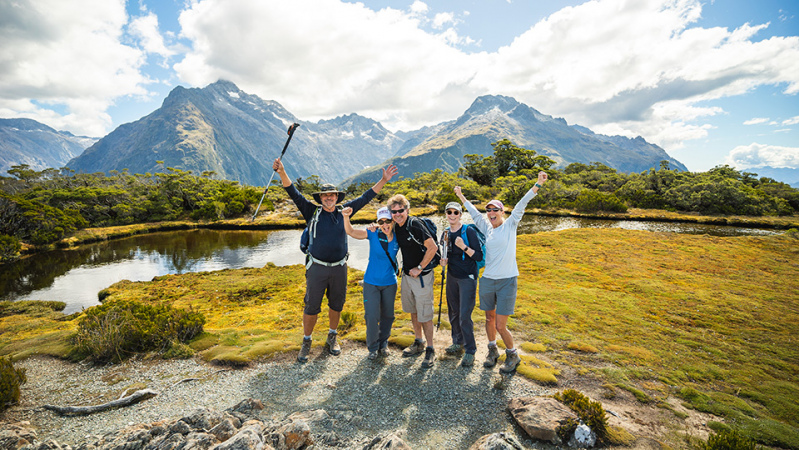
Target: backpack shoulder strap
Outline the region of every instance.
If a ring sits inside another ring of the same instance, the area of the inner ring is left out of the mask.
[[[397,263],[394,258],[392,258],[389,252],[388,247],[389,245],[387,237],[382,231],[378,230],[377,235],[382,247],[384,250],[396,274],[399,274],[399,271]]]

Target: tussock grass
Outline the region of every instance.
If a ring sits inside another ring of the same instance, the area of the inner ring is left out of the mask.
[[[575,342],[599,348],[599,354],[566,356],[572,363],[587,367],[591,373],[636,396],[639,401],[652,401],[659,393],[645,387],[645,382],[654,380],[685,400],[686,406],[720,416],[747,431],[762,444],[799,449],[799,381],[794,374],[799,373],[799,244],[796,233],[766,237],[720,237],[632,231],[580,229],[518,236],[519,288],[517,308],[537,312],[516,317],[516,332],[520,339],[545,342],[556,352],[568,349]]]
[[[543,343],[538,343],[522,342],[519,346],[523,351],[530,353],[540,353],[548,351],[546,347]]]

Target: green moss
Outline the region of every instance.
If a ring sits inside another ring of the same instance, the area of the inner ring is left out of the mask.
[[[523,351],[531,353],[539,353],[547,351],[546,345],[542,343],[538,343],[523,342],[519,346]]]

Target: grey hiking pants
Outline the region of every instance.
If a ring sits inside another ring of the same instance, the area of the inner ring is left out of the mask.
[[[370,352],[374,352],[386,346],[391,333],[392,326],[395,318],[394,313],[394,307],[397,290],[397,284],[385,286],[377,286],[364,282],[363,287],[365,318],[367,333],[366,339],[367,347]]]
[[[476,280],[468,278],[462,278],[448,277],[446,281],[446,292],[448,311],[448,315],[451,326],[453,344],[458,344],[463,345],[465,352],[471,354],[476,354],[476,346],[473,321],[471,316],[475,306],[477,285]]]

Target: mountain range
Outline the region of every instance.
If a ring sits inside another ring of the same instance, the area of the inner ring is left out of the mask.
[[[39,171],[49,168],[62,168],[73,158],[79,155],[88,147],[98,140],[97,139],[83,136],[75,136],[68,132],[56,130],[35,120],[19,118],[17,119],[0,119],[0,174],[5,174],[12,166],[26,164],[31,169]]]
[[[229,81],[220,80],[203,88],[175,87],[157,110],[134,122],[124,124],[98,140],[74,136],[39,125],[62,140],[21,141],[25,129],[17,125],[15,135],[0,134],[0,161],[9,165],[31,160],[52,167],[66,166],[78,172],[106,172],[126,169],[132,173],[158,172],[169,166],[198,173],[213,171],[217,177],[257,186],[263,186],[272,174],[271,165],[286,143],[288,127],[295,122],[300,124],[283,159],[287,172],[292,179],[318,175],[321,181],[344,185],[358,181],[376,182],[380,176],[380,169],[390,163],[397,164],[403,177],[439,168],[451,172],[458,171],[466,154],[491,155],[493,142],[508,138],[513,144],[553,158],[561,169],[573,162],[586,163],[599,162],[624,172],[642,172],[667,160],[673,169],[687,170],[683,164],[671,157],[661,148],[639,137],[604,136],[578,125],[570,125],[563,119],[546,115],[510,97],[495,95],[480,96],[458,119],[408,132],[391,132],[374,120],[355,114],[314,122],[300,120],[278,103],[248,94]],[[27,129],[38,123],[24,119],[7,119],[27,124]],[[64,148],[66,142],[73,142],[69,156]],[[60,160],[45,156],[51,154],[63,155]]]
[[[493,151],[491,143],[508,138],[513,144],[550,157],[558,163],[556,167],[563,168],[572,162],[586,163],[599,162],[623,172],[641,172],[653,167],[658,168],[663,160],[668,161],[672,169],[687,171],[686,167],[656,145],[648,143],[641,136],[634,139],[618,136],[599,135],[582,126],[569,126],[565,120],[546,115],[509,97],[501,96],[480,96],[458,119],[418,131],[414,140],[409,140],[401,147],[398,155],[385,162],[397,165],[401,176],[410,177],[416,172],[423,172],[438,168],[451,172],[457,171],[467,154],[481,154],[488,157]],[[346,180],[343,184],[374,179],[380,167],[366,169]]]

